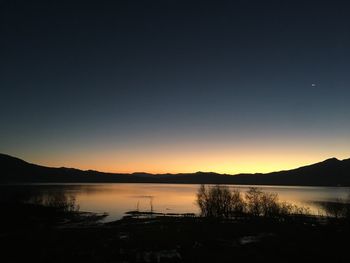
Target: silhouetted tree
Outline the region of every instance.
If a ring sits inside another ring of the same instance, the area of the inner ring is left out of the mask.
[[[224,217],[228,218],[237,213],[242,213],[244,208],[243,201],[239,192],[237,191],[232,191],[226,186],[222,186],[218,185],[211,187],[206,187],[205,185],[201,185],[198,191],[197,196],[197,203],[200,208],[202,216],[211,217]]]
[[[263,208],[261,200],[261,197],[263,193],[261,190],[255,187],[252,187],[246,192],[245,197],[247,208],[247,212],[252,215],[255,216],[259,216],[262,214]]]
[[[248,214],[255,216],[260,216],[272,218],[281,218],[290,215],[302,215],[309,214],[309,209],[295,205],[285,202],[279,202],[278,194],[274,193],[264,192],[258,188],[252,187],[246,192],[245,197],[247,208]]]
[[[240,191],[236,189],[234,189],[231,193],[231,202],[232,216],[240,216],[245,212],[246,206],[245,202]]]
[[[206,187],[205,185],[201,185],[197,193],[197,203],[201,211],[201,215],[207,217],[220,217],[231,218],[239,216],[248,215],[256,217],[260,217],[275,218],[279,219],[289,215],[297,215],[308,214],[308,210],[298,206],[284,202],[280,202],[276,193],[272,193],[264,192],[256,187],[252,187],[245,193],[244,198],[238,189],[231,190],[226,186],[217,185],[212,187]]]

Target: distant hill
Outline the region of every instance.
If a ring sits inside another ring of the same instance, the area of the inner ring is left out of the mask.
[[[180,183],[199,184],[203,183],[208,184],[246,184],[269,185],[294,185],[317,186],[350,186],[350,159],[340,160],[333,158],[311,165],[305,166],[295,169],[263,174],[243,174],[233,175],[203,172],[183,174],[162,174],[134,173],[130,174],[106,173],[91,170],[85,171],[72,168],[57,168],[47,167],[29,163],[17,158],[4,154],[0,154],[0,183],[31,183],[45,182],[50,183],[57,182],[59,183],[68,182],[104,182],[137,183]]]

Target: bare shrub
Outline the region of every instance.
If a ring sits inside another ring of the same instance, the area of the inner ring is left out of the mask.
[[[213,187],[206,187],[205,185],[201,185],[198,191],[197,196],[197,203],[199,206],[201,211],[201,215],[207,217],[223,217],[228,218],[239,213],[243,213],[244,207],[244,202],[239,191],[232,191],[226,186],[222,186],[218,185]]]
[[[246,206],[245,202],[240,191],[236,189],[234,189],[231,193],[231,210],[232,216],[241,216],[245,212]]]
[[[226,186],[221,186],[219,185],[211,187],[206,187],[205,185],[201,185],[197,194],[197,203],[199,206],[201,211],[201,215],[207,217],[221,217],[230,218],[240,216],[247,216],[273,218],[282,218],[291,215],[302,215],[309,214],[308,209],[284,202],[280,202],[277,193],[272,193],[264,192],[256,187],[252,187],[245,193],[244,197],[238,189],[231,190]]]
[[[201,215],[204,216],[210,216],[210,211],[209,213],[210,208],[209,195],[208,190],[206,186],[202,184],[199,188],[198,192],[197,193],[197,203],[201,211]]]
[[[263,193],[261,190],[255,187],[251,187],[246,193],[245,196],[247,211],[250,214],[254,216],[260,216],[262,213],[263,207],[262,209],[261,197]]]
[[[350,194],[345,198],[337,198],[336,200],[329,202],[318,202],[318,203],[321,207],[328,217],[337,219],[341,218],[349,220],[350,218]]]
[[[63,212],[75,212],[79,211],[79,207],[76,203],[75,197],[72,195],[68,195],[62,192],[57,192],[53,193],[45,193],[38,195],[32,197],[28,202],[37,205],[39,205]]]

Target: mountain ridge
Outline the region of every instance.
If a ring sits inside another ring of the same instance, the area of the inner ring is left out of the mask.
[[[54,183],[80,183],[90,182],[93,183],[101,182],[128,183],[178,183],[199,184],[203,183],[210,184],[246,184],[269,185],[294,185],[317,186],[350,186],[350,159],[339,160],[333,157],[320,162],[300,167],[294,169],[278,171],[269,173],[253,173],[255,174],[243,173],[234,175],[211,172],[203,172],[171,174],[170,173],[160,174],[154,174],[142,172],[130,173],[115,173],[101,172],[93,170],[82,170],[74,168],[61,167],[57,168],[38,165],[27,162],[19,158],[0,153],[0,183],[37,183],[41,182]]]

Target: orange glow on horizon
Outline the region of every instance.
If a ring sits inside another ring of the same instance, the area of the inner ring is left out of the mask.
[[[136,142],[123,145],[118,143],[70,145],[33,150],[21,156],[13,155],[32,163],[53,167],[68,167],[86,170],[95,170],[103,172],[125,173],[144,172],[156,174],[171,173],[191,173],[199,171],[231,174],[246,173],[264,173],[292,169],[322,161],[331,158],[346,159],[350,157],[350,142],[347,136],[338,136],[330,141],[325,138],[312,136],[305,136],[301,139],[296,137],[280,136],[271,136],[238,140],[228,136],[216,137],[187,137],[180,140],[179,138],[163,140],[159,138],[141,140]]]
[[[264,173],[292,169],[322,161],[335,156],[333,155],[315,154],[312,155],[308,153],[302,154],[295,153],[273,154],[243,154],[239,155],[231,154],[221,154],[189,153],[181,156],[173,154],[155,156],[148,155],[141,158],[136,156],[129,157],[125,155],[123,158],[117,157],[108,157],[98,158],[93,156],[85,159],[81,158],[66,160],[51,160],[44,162],[39,162],[39,164],[52,167],[68,167],[86,170],[96,170],[101,172],[122,173],[144,172],[156,174],[173,173],[191,173],[199,171],[231,174],[246,173]],[[336,156],[339,159],[347,159],[349,155],[344,154],[340,156]]]

